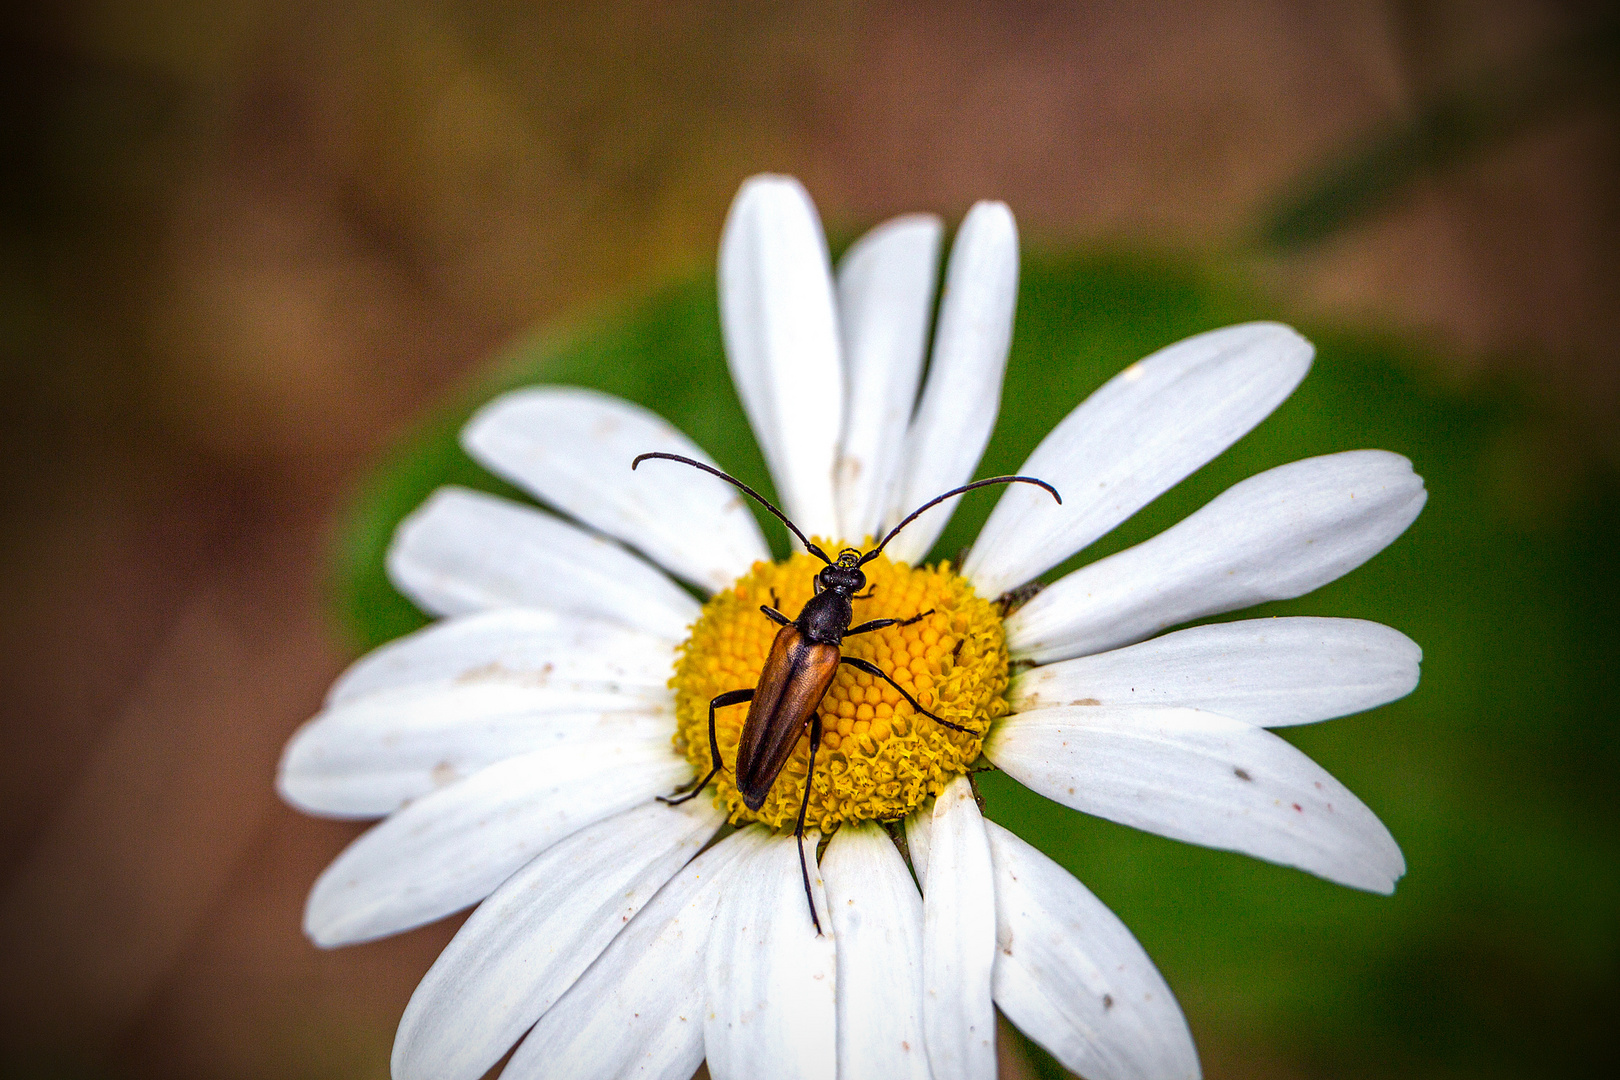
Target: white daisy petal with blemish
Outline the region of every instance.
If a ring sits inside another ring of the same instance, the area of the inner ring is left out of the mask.
[[[379,647],[357,661],[340,676],[327,695],[327,709],[381,690],[473,687],[493,685],[611,691],[652,706],[668,704],[669,646],[665,639],[610,621],[531,608],[500,608],[442,620]]]
[[[1201,709],[1266,728],[1312,723],[1370,709],[1405,696],[1417,686],[1422,650],[1402,633],[1379,624],[1355,619],[1286,617],[1192,627],[1128,647],[1036,667],[1014,676],[1008,694],[1014,713],[1061,706],[1163,706]]]
[[[1283,739],[1250,723],[1190,708],[1081,706],[1040,709],[1008,717],[995,728],[984,747],[985,756],[1025,786],[1064,805],[1178,840],[1239,852],[1308,871],[1335,882],[1387,894],[1406,868],[1397,844],[1375,815],[1335,779]]]
[[[286,746],[278,776],[278,788],[286,800],[308,811],[340,817],[374,817],[389,814],[420,798],[507,759],[522,755],[585,748],[588,755],[617,746],[666,742],[671,721],[668,710],[642,708],[634,697],[605,691],[562,691],[497,685],[447,689],[410,687],[374,693],[327,710],[306,724]]]
[[[825,738],[808,787],[809,741],[802,736],[764,801],[750,810],[736,788],[733,761],[747,707],[714,710],[723,771],[685,803],[675,793],[708,769],[712,696],[755,686],[777,631],[758,607],[807,603],[819,567],[809,555],[772,565],[752,513],[724,480],[672,462],[631,472],[634,456],[660,450],[708,463],[701,449],[650,410],[591,390],[518,390],[481,408],[462,436],[474,458],[563,515],[468,489],[443,487],[400,524],[386,562],[392,582],[440,622],[374,651],[347,670],[285,751],[276,783],[289,803],[331,817],[382,817],[319,876],[305,911],[305,932],[322,947],[369,941],[483,902],[424,979],[399,1026],[395,1078],[480,1076],[513,1046],[505,1078],[688,1078],[706,1058],[713,1077],[992,1077],[995,1008],[1067,1067],[1095,1080],[1198,1077],[1186,1023],[1168,987],[1123,924],[1067,872],[980,813],[968,772],[981,759],[1060,804],[1182,841],[1247,853],[1369,891],[1390,892],[1405,866],[1392,835],[1354,795],[1268,727],[1312,723],[1380,706],[1415,688],[1422,651],[1398,631],[1359,619],[1281,618],[1170,628],[1263,601],[1298,596],[1354,569],[1402,534],[1427,496],[1406,458],[1371,449],[1292,462],[1240,482],[1158,537],[1070,573],[1009,615],[991,602],[1081,550],[1242,437],[1291,393],[1312,362],[1312,346],[1287,326],[1260,322],[1199,334],[1130,366],[1071,411],[1019,470],[1057,486],[1065,501],[1016,485],[1003,493],[962,569],[909,567],[933,545],[955,502],[921,517],[869,564],[854,620],[923,617],[839,642],[895,681],[840,668],[819,704]],[[833,280],[816,210],[797,180],[765,175],[744,183],[726,222],[719,263],[721,326],[732,376],[786,510],[808,534],[852,544],[971,476],[993,427],[1016,309],[1019,240],[1005,205],[975,205],[952,244],[927,382],[919,394],[942,231],[937,218],[913,214],[881,225],[851,247]],[[902,819],[916,886],[882,823]],[[701,852],[728,813],[738,829]],[[702,605],[671,575],[712,594]]]

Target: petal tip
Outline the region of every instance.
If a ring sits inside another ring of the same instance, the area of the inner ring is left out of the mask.
[[[807,210],[812,220],[816,220],[815,205],[808,191],[797,178],[786,174],[762,173],[747,178],[740,186],[732,204],[731,215],[734,219],[741,214],[772,212],[794,213]]]
[[[964,217],[958,230],[953,253],[959,250],[971,256],[971,264],[975,272],[983,273],[986,265],[997,266],[1004,262],[1010,262],[1009,270],[1016,273],[1019,241],[1016,222],[1011,210],[1004,202],[980,201],[973,206]]]
[[[319,881],[316,890],[312,892],[305,907],[302,920],[302,930],[306,937],[319,948],[328,951],[349,943],[330,917],[330,913],[319,910],[325,906],[318,901]]]
[[[1231,346],[1236,350],[1245,352],[1266,351],[1279,363],[1298,364],[1303,374],[1314,358],[1315,348],[1313,343],[1292,326],[1276,321],[1261,320],[1233,325],[1208,332],[1209,334],[1226,336]]]

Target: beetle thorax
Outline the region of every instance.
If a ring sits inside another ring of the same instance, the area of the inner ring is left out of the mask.
[[[676,695],[677,747],[702,775],[709,770],[708,704],[717,694],[756,686],[778,627],[760,612],[760,605],[774,605],[790,619],[851,604],[854,623],[887,618],[903,619],[933,608],[933,614],[907,627],[894,626],[842,640],[843,654],[876,664],[929,711],[971,732],[952,731],[916,713],[897,691],[882,680],[843,666],[819,706],[823,727],[806,825],[827,832],[844,822],[899,819],[970,767],[991,721],[1005,712],[1008,660],[1001,623],[994,608],[947,564],[914,568],[880,556],[863,567],[824,564],[802,553],[781,564],[761,563],[707,603],[680,651],[671,685]],[[724,769],[714,778],[720,801],[736,823],[760,821],[775,829],[792,828],[804,789],[810,740],[802,736],[758,811],[749,811],[736,787],[733,766],[747,704],[718,709],[715,728]]]

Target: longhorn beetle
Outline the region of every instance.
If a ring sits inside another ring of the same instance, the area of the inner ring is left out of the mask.
[[[638,455],[631,464],[634,471],[644,459],[662,459],[680,462],[716,476],[750,496],[786,525],[809,553],[826,563],[814,580],[814,594],[792,621],[773,606],[761,605],[762,613],[780,626],[756,686],[724,692],[710,700],[708,729],[712,768],[688,793],[662,800],[672,806],[696,797],[722,767],[716,732],[716,709],[751,702],[737,747],[735,767],[736,785],[749,809],[757,812],[808,725],[809,757],[805,787],[795,829],[806,895],[818,936],[822,933],[813,901],[802,841],[816,753],[823,732],[818,708],[842,663],[888,683],[919,713],[945,727],[964,732],[971,730],[932,714],[878,666],[866,660],[840,654],[843,637],[916,623],[933,609],[904,619],[882,618],[851,626],[854,600],[867,583],[861,566],[877,557],[894,536],[924,512],[951,497],[985,486],[1018,482],[1041,486],[1061,505],[1061,496],[1049,483],[1027,476],[1000,476],[963,485],[929,500],[894,526],[870,552],[844,548],[835,561],[809,539],[783,512],[746,484],[712,466],[676,454],[655,452]]]

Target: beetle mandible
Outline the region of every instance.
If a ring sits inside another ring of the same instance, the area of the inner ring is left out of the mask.
[[[767,604],[760,611],[779,626],[756,687],[727,691],[710,700],[708,729],[712,768],[684,795],[662,798],[672,806],[698,796],[722,767],[716,732],[716,709],[750,702],[736,752],[736,785],[750,811],[759,809],[808,726],[809,758],[804,792],[795,828],[806,895],[818,936],[822,932],[813,901],[802,841],[816,754],[823,733],[819,707],[842,663],[888,683],[920,714],[945,727],[966,732],[970,729],[932,714],[875,663],[840,652],[843,638],[889,627],[910,625],[932,613],[932,609],[906,618],[880,618],[853,626],[853,601],[867,583],[861,566],[875,558],[905,526],[942,501],[975,489],[998,484],[1027,483],[1043,488],[1061,505],[1062,498],[1052,485],[1030,476],[999,476],[962,485],[931,499],[898,522],[870,552],[846,547],[833,560],[781,511],[747,484],[705,463],[672,453],[650,452],[635,457],[632,470],[648,458],[680,462],[716,476],[753,498],[783,523],[810,554],[826,563],[814,579],[814,594],[794,620]]]

